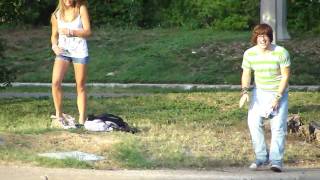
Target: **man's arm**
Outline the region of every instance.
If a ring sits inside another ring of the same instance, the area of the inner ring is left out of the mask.
[[[251,81],[251,70],[247,69],[243,69],[243,71],[241,81],[241,85],[242,89],[246,88],[249,89]]]
[[[251,70],[249,69],[243,69],[243,71],[241,81],[241,89],[242,87],[241,97],[239,103],[239,107],[241,108],[244,104],[245,102],[249,102],[250,98],[249,100],[249,94],[248,94],[250,86],[251,80]]]
[[[278,93],[282,96],[285,90],[288,86],[289,79],[290,75],[290,67],[288,66],[289,67],[285,67],[281,68],[281,72],[282,78],[280,82]]]
[[[281,98],[285,90],[288,86],[289,79],[290,75],[290,67],[288,66],[286,67],[282,67],[280,71],[281,71],[282,78],[280,82],[278,91],[276,96],[272,104],[272,108],[274,109],[278,109],[279,107]]]

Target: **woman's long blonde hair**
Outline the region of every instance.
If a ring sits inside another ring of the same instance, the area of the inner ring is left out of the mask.
[[[53,13],[55,15],[60,15],[60,18],[64,18],[64,13],[66,8],[64,3],[63,0],[59,0],[57,7]],[[83,5],[87,6],[88,4],[87,0],[73,0],[73,7],[75,7],[79,8]],[[57,14],[58,10],[61,13]]]

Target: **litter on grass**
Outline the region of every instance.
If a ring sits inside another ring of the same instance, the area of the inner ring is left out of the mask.
[[[78,151],[72,151],[68,152],[60,152],[48,153],[44,153],[38,154],[39,156],[51,158],[60,159],[69,159],[67,158],[75,159],[81,161],[97,161],[105,159],[103,158],[105,157],[95,155],[95,154],[86,153]]]

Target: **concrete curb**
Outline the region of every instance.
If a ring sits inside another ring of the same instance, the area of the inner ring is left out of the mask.
[[[133,83],[87,83],[88,88],[89,87],[111,87],[109,88],[118,87],[122,88],[137,87],[147,87],[168,88],[178,88],[186,90],[195,89],[228,89],[232,90],[236,89],[237,90],[241,88],[240,85],[217,85],[197,84],[153,84]],[[290,89],[295,90],[317,91],[320,91],[320,86],[318,85],[306,85],[308,86],[300,85],[290,85]],[[50,87],[52,83],[26,83],[16,82],[11,84],[14,87],[32,86],[43,87]],[[75,87],[75,83],[63,83],[63,86],[68,87]]]
[[[36,93],[22,92],[2,92],[4,93],[0,93],[0,99],[15,98],[51,98],[53,94],[49,93],[35,92]],[[101,98],[109,98],[126,97],[130,97],[147,96],[151,94],[147,93],[88,93],[87,95],[88,97]],[[67,93],[63,93],[64,98],[70,99],[74,99],[78,96],[77,95],[76,93],[72,93],[66,92]]]
[[[174,89],[190,90],[195,89],[205,89],[226,90],[240,90],[240,85],[217,85],[195,84],[153,84],[131,83],[126,84],[124,83],[87,83],[87,87],[97,87],[120,88],[143,87],[155,88]],[[51,93],[47,92],[2,92],[0,95],[0,99],[11,98],[44,98],[51,97]],[[102,97],[106,98],[111,97],[119,97],[140,96],[146,96],[152,93],[89,93],[87,97]],[[16,82],[11,84],[14,87],[51,87],[51,83],[24,83]],[[290,86],[290,90],[313,91],[320,91],[320,86],[314,85],[309,86]],[[66,92],[63,97],[73,99],[77,97],[75,93]],[[62,86],[67,87],[75,87],[75,83],[63,83]]]

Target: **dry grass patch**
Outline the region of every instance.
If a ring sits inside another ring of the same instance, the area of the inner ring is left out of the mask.
[[[89,109],[97,113],[108,111],[122,117],[131,125],[138,128],[140,132],[133,134],[119,132],[101,133],[90,133],[83,130],[68,131],[52,129],[48,129],[49,119],[45,122],[42,117],[46,117],[51,108],[48,100],[31,99],[15,101],[11,100],[4,100],[0,107],[0,121],[7,128],[3,128],[1,137],[8,144],[0,145],[0,160],[8,162],[16,162],[26,159],[24,163],[42,165],[37,158],[28,158],[40,153],[56,151],[72,151],[76,150],[104,156],[106,160],[97,162],[89,167],[99,169],[116,169],[121,168],[136,169],[156,169],[169,168],[182,169],[186,168],[199,169],[210,169],[233,166],[240,167],[247,167],[254,158],[251,140],[246,120],[247,116],[247,108],[238,109],[239,92],[188,92],[186,93],[177,93],[161,94],[139,97],[105,98],[90,99]],[[302,167],[320,167],[320,153],[318,144],[305,142],[304,138],[289,133],[286,149],[284,162],[285,166]],[[320,117],[319,110],[320,92],[289,92],[290,99],[289,114],[300,114],[305,124]],[[270,145],[270,126],[266,121],[266,140]],[[77,108],[67,108],[68,112],[76,114]],[[67,164],[65,165],[53,165],[57,167],[79,167]],[[71,100],[65,100],[66,105],[71,104]],[[9,119],[15,113],[16,119]],[[41,119],[43,125],[39,125]],[[31,110],[39,109],[35,112]]]
[[[54,132],[50,132],[43,134],[32,135],[24,134],[23,135],[17,134],[7,134],[2,136],[2,137],[8,146],[19,146],[28,149],[32,148],[32,151],[41,153],[49,151],[53,152],[60,151],[71,151],[75,150],[80,151],[91,153],[99,154],[108,150],[114,144],[120,141],[113,134],[107,133],[98,133],[100,134],[89,133],[79,134],[66,131],[56,131]]]

